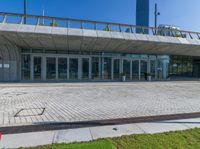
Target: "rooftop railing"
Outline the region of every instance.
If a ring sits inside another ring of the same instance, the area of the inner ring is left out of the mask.
[[[25,24],[24,23],[26,18],[26,24],[29,25],[48,26],[57,27],[72,28],[85,29],[96,30],[100,30],[114,32],[135,33],[141,34],[145,34],[159,36],[167,36],[181,38],[200,39],[200,33],[196,32],[187,31],[175,29],[159,28],[139,26],[124,24],[114,23],[110,22],[92,21],[86,20],[82,20],[67,18],[53,17],[47,16],[31,15],[27,15],[14,13],[10,13],[0,12],[0,23]]]

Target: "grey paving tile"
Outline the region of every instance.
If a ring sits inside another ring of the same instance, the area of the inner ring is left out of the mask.
[[[3,135],[2,139],[0,143],[0,148],[11,148],[28,147],[42,145],[48,144],[52,144],[55,133],[54,131],[45,131],[47,132],[43,132],[27,133],[17,134]]]
[[[92,138],[89,128],[79,128],[81,129],[77,129],[61,130],[57,131],[54,139],[54,143],[68,143],[75,142],[90,141],[92,140]]]
[[[124,135],[138,134],[145,133],[138,127],[136,126],[138,125],[132,124],[125,124],[127,125],[122,125],[110,126],[94,127],[92,127],[90,128],[93,139],[105,138],[110,137],[118,137]]]

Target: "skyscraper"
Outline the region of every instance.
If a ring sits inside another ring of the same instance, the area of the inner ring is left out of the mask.
[[[149,0],[137,0],[136,3],[136,25],[139,26],[147,26],[148,28],[149,24]],[[146,34],[147,33],[149,32],[145,30]]]

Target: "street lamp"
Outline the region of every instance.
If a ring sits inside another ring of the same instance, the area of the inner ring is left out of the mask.
[[[27,8],[27,4],[26,0],[24,0],[24,24],[26,24],[26,20],[27,12],[26,13]]]
[[[160,12],[158,12],[157,7],[157,2],[155,5],[155,14],[154,12],[155,18],[155,34],[157,31],[156,32],[157,25],[157,19],[160,14]]]

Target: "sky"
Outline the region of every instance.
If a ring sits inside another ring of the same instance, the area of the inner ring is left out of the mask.
[[[106,21],[118,23],[131,24],[135,25],[136,7],[136,0],[27,0],[27,14],[33,14],[42,15],[42,10],[45,9],[45,15],[50,16],[63,17],[70,18],[91,20],[100,21]],[[154,26],[154,6],[156,2],[158,5],[158,9],[161,14],[158,18],[158,24],[166,24],[178,26],[183,30],[198,31],[200,32],[200,10],[199,8],[200,4],[200,0],[150,0],[150,26]],[[0,12],[8,12],[23,13],[23,0],[0,0]]]

